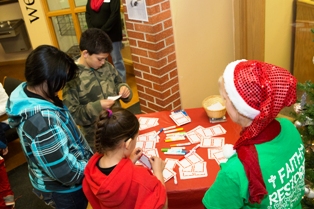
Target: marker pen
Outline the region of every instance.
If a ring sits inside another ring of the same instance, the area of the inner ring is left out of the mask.
[[[166,136],[166,139],[185,139],[185,136],[181,136],[177,135],[178,136]]]
[[[173,138],[171,139],[166,139],[165,142],[181,141],[186,139],[184,137],[183,139],[181,138],[175,139]]]
[[[177,181],[176,173],[174,176],[174,184],[175,184],[179,183]]]
[[[156,138],[158,135],[159,134],[163,131],[163,128],[161,128],[154,136],[153,138]]]
[[[167,133],[165,134],[169,133],[176,132],[183,130],[183,128],[178,128],[174,129],[168,130],[163,133]]]
[[[185,155],[185,153],[183,152],[179,152],[181,153],[177,152],[178,153],[172,152],[164,152],[164,154],[169,155]]]
[[[171,126],[169,127],[163,128],[164,131],[176,128],[178,126]]]
[[[180,151],[185,150],[186,152],[185,147],[172,147],[170,148],[161,148],[161,151],[163,152],[167,152],[170,151],[168,152],[175,151]]]
[[[187,146],[192,144],[189,142],[187,143],[175,144],[171,144],[170,147],[174,147]]]
[[[178,132],[176,133],[171,133],[165,135],[167,136],[185,136],[186,134],[186,132]]]

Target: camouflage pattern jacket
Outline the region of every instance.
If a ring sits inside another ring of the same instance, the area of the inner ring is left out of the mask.
[[[102,109],[100,102],[101,99],[106,99],[110,96],[115,96],[119,94],[119,89],[123,86],[129,87],[130,92],[130,96],[127,98],[120,98],[123,102],[127,103],[132,99],[133,95],[131,88],[126,83],[122,83],[122,81],[116,70],[110,62],[106,62],[103,66],[97,70],[78,64],[79,70],[79,75],[74,79],[68,82],[63,90],[63,103],[67,106],[75,121],[77,125],[79,125],[82,132],[92,149],[94,149],[94,137],[96,128],[95,123]],[[120,107],[120,101],[117,99],[113,107]]]

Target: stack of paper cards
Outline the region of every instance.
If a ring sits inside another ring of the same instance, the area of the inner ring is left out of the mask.
[[[206,162],[195,152],[193,152],[186,155],[185,155],[184,159],[181,160],[177,162],[177,165],[179,165],[179,170],[181,180],[182,179],[187,179],[196,178],[207,177],[207,169]]]
[[[139,120],[140,127],[139,130],[143,130],[153,127],[160,125],[158,123],[159,118],[153,118],[145,117],[141,117],[137,120]]]
[[[180,110],[180,111],[171,112],[170,118],[178,125],[176,126],[180,126],[188,123],[192,121],[191,120],[190,118],[184,110]]]

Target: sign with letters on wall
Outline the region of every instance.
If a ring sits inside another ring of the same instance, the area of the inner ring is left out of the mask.
[[[48,26],[46,20],[45,14],[42,5],[42,1],[38,0],[20,0],[19,3],[21,11],[22,11],[23,17],[28,33],[31,43],[33,49],[40,45],[46,44],[51,45],[53,45],[52,39],[50,35],[50,31]]]

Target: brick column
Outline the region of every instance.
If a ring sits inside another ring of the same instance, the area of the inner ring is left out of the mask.
[[[148,22],[132,20],[128,19],[126,0],[123,0],[124,14],[126,23],[126,27],[131,51],[134,70],[140,102],[142,112],[145,113],[167,110],[176,110],[181,109],[181,104],[178,79],[177,67],[175,49],[172,20],[170,6],[170,0],[146,0],[148,18]]]

